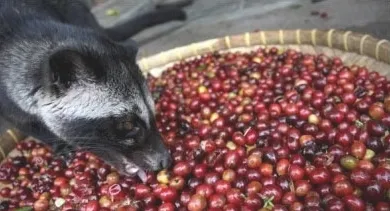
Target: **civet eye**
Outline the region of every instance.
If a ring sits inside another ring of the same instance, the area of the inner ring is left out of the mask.
[[[138,134],[138,133],[140,130],[140,128],[136,126],[130,121],[123,121],[119,123],[118,124],[116,130],[117,135],[118,135],[124,138],[131,138]]]
[[[128,130],[129,131],[134,129],[134,127],[133,123],[129,121],[124,121],[126,122],[122,122],[122,126],[123,130]]]

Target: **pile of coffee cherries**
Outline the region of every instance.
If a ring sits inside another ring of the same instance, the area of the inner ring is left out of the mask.
[[[384,77],[363,67],[345,66],[340,58],[329,58],[323,55],[308,55],[292,50],[281,52],[276,48],[267,48],[245,53],[212,53],[173,65],[156,78],[149,76],[148,83],[156,102],[157,124],[174,161],[172,167],[155,173],[149,172],[145,184],[136,178],[121,175],[89,152],[77,152],[73,160],[58,160],[48,148],[41,144],[30,141],[22,142],[17,149],[23,154],[7,160],[0,168],[0,182],[6,186],[0,190],[1,201],[0,210],[105,210],[124,210],[167,211],[179,210],[200,211],[205,210],[220,211],[285,211],[342,211],[346,210],[361,211],[390,211],[390,82]]]

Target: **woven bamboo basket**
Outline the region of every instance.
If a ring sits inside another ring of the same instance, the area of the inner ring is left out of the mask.
[[[304,53],[315,54],[324,54],[331,57],[340,57],[346,65],[355,65],[364,66],[373,71],[376,71],[390,78],[390,41],[377,39],[369,35],[365,35],[349,31],[329,30],[297,30],[260,31],[213,39],[177,48],[148,57],[139,59],[139,66],[144,73],[157,77],[168,67],[178,61],[185,59],[189,59],[209,52],[218,51],[249,51],[261,47],[276,47],[280,49],[294,49]],[[0,136],[0,161],[4,159],[15,147],[18,142],[27,137],[16,128],[8,130]]]

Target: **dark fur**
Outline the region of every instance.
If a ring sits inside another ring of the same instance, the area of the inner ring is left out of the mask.
[[[114,42],[124,40],[147,27],[171,20],[185,18],[185,14],[177,9],[169,9],[169,13],[160,11],[142,16],[121,25],[108,29],[101,28],[85,5],[75,0],[0,0],[0,114],[25,132],[32,134],[53,146],[76,146],[92,151],[122,172],[130,174],[135,173],[134,167],[150,170],[157,170],[169,165],[170,157],[156,128],[154,117],[154,106],[144,79],[135,62],[136,50],[133,46],[124,47]],[[133,129],[121,127],[124,122],[133,124]]]

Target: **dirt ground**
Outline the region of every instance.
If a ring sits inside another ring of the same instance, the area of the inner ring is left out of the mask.
[[[141,51],[144,56],[149,55],[176,47],[212,38],[228,35],[242,33],[259,29],[267,30],[278,29],[328,29],[333,28],[338,29],[351,30],[371,34],[377,37],[384,38],[390,38],[390,0],[323,0],[321,1],[301,0],[195,0],[193,4],[185,9],[188,15],[188,20],[184,22],[172,22],[148,29],[133,37],[141,46]],[[108,1],[93,8],[92,10],[97,17],[100,23],[105,26],[111,26],[132,17],[134,13],[134,7],[146,1],[134,0],[108,0]],[[120,10],[120,15],[116,17],[108,17],[103,13],[110,8],[114,8]],[[319,11],[327,14],[327,18],[322,18],[311,15],[312,11]]]

